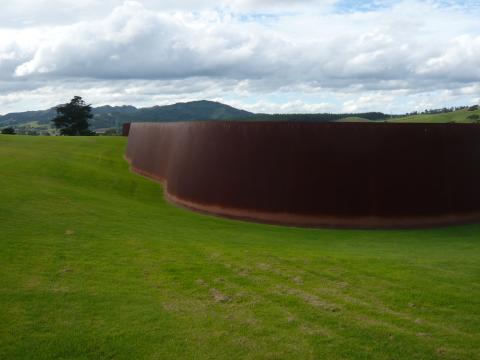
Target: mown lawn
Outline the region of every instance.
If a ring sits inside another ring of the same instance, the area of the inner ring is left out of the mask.
[[[193,213],[166,203],[159,185],[130,172],[122,156],[127,139],[102,137],[77,138],[0,136],[0,359],[416,359],[480,359],[480,225],[430,230],[402,231],[348,231],[288,228],[233,221]]]

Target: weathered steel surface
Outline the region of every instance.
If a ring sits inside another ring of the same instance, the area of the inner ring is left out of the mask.
[[[129,131],[130,129],[131,123],[123,123],[122,128],[122,136],[127,136],[129,135]]]
[[[228,216],[289,225],[357,227],[406,227],[439,225],[480,220],[480,126],[469,124],[406,124],[326,123],[250,122],[183,122],[179,123],[135,123],[131,125],[126,155],[135,171],[165,182],[167,197],[174,202],[197,210]]]

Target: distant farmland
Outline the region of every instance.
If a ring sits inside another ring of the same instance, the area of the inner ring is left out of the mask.
[[[384,120],[390,122],[420,123],[447,123],[451,122],[458,123],[473,123],[480,122],[480,110],[470,111],[465,109],[449,112],[434,114],[420,114],[416,115],[396,116]],[[348,117],[340,120],[340,121],[355,122],[369,121],[370,120],[359,117]]]

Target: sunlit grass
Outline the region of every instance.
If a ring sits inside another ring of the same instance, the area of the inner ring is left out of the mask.
[[[165,203],[160,186],[130,172],[123,156],[126,139],[102,137],[75,138],[0,136],[0,359],[284,359],[478,359],[480,352],[480,225],[430,230],[402,231],[347,231],[288,228],[233,221],[193,213]]]

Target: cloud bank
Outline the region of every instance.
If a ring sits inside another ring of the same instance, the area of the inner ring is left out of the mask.
[[[48,107],[63,102],[75,94],[81,94],[95,104],[133,104],[143,106],[206,98],[221,101],[253,111],[268,112],[378,111],[399,112],[478,102],[480,97],[480,9],[475,4],[440,1],[375,1],[355,7],[350,2],[329,0],[273,1],[236,0],[213,7],[206,1],[139,1],[85,1],[80,5],[71,0],[9,1],[8,2],[0,17],[0,112]]]

